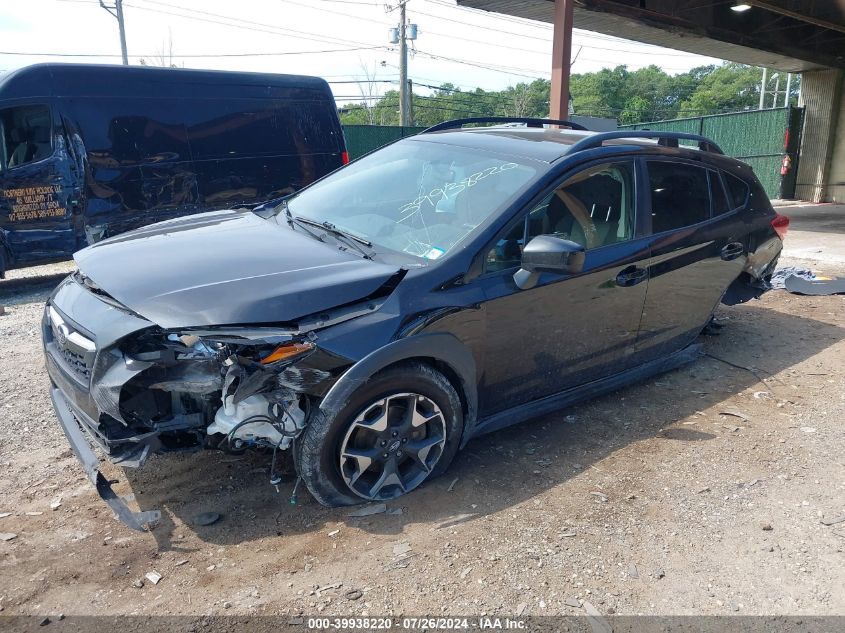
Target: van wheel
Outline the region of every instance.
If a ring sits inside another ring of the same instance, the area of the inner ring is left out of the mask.
[[[8,259],[5,248],[2,246],[0,246],[0,279],[4,279],[8,264]]]
[[[443,374],[421,363],[400,365],[378,373],[365,383],[335,415],[330,417],[317,410],[303,433],[296,441],[296,463],[298,472],[312,495],[323,505],[336,506],[394,499],[415,489],[424,482],[445,472],[458,449],[463,430],[463,416],[458,394]]]

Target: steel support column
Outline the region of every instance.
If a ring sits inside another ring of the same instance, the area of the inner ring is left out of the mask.
[[[550,117],[554,119],[567,119],[569,115],[569,88],[573,25],[573,14],[574,0],[555,0],[553,41],[551,90],[550,95]]]

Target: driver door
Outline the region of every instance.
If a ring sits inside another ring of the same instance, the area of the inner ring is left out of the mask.
[[[483,306],[486,319],[485,364],[479,395],[480,416],[485,416],[568,389],[629,368],[628,356],[633,352],[646,296],[648,241],[637,229],[637,162],[631,159],[591,165],[569,176],[513,227],[486,254],[486,273],[479,278],[487,299]],[[578,274],[542,273],[536,286],[520,291],[512,277],[519,267],[521,247],[537,235],[552,235],[579,243],[586,248],[584,268]]]
[[[79,177],[71,171],[72,163],[69,157],[60,119],[47,103],[17,103],[0,109],[0,248],[8,248],[16,265],[25,265],[68,257],[77,249],[74,208],[77,195]]]

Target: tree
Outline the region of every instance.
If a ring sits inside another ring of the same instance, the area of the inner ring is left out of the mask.
[[[644,98],[640,96],[635,96],[628,99],[623,110],[618,117],[619,124],[628,124],[637,123],[646,120],[649,115],[654,112],[652,104]]]
[[[762,69],[733,63],[696,67],[685,73],[670,76],[655,64],[632,72],[624,65],[595,72],[572,75],[570,85],[576,114],[616,118],[622,123],[635,123],[745,109],[757,107]],[[429,95],[413,94],[415,125],[428,126],[449,119],[480,116],[547,117],[549,113],[550,81],[542,79],[520,83],[501,91],[466,90],[449,83],[442,84]],[[366,108],[359,104],[345,105],[342,121],[346,124],[398,124],[398,92],[389,91]],[[791,93],[793,101],[798,90],[798,82],[793,78]]]
[[[140,65],[145,66],[150,66],[168,68],[178,68],[178,65],[174,63],[174,59],[172,33],[169,28],[167,40],[163,41],[162,45],[155,54],[148,59],[142,58],[139,61]]]
[[[760,68],[729,62],[714,68],[701,76],[692,93],[680,104],[679,116],[699,116],[703,114],[758,108],[759,102],[759,91],[762,72]]]
[[[374,126],[376,117],[375,107],[378,100],[378,85],[376,80],[377,72],[377,65],[374,63],[371,69],[365,62],[361,61],[360,65],[366,81],[358,81],[358,87],[362,97],[362,101],[361,105],[366,115],[366,123]]]

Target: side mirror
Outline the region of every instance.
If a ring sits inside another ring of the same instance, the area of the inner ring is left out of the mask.
[[[557,237],[544,235],[536,237],[529,242],[523,250],[520,270],[514,274],[514,281],[519,288],[525,290],[535,286],[541,272],[550,272],[564,274],[575,274],[581,272],[585,258],[585,247],[570,240],[565,240]]]

